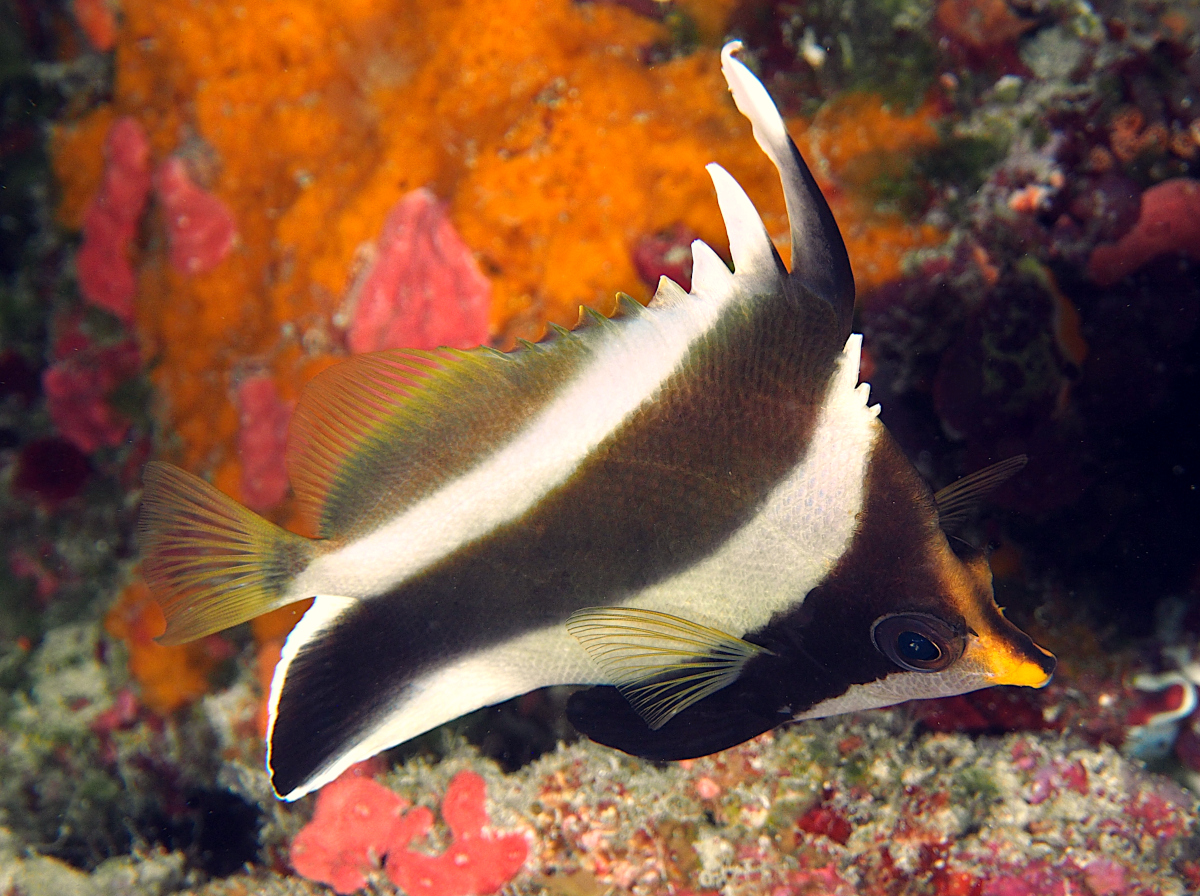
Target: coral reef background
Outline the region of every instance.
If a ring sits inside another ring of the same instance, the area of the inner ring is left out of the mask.
[[[0,28],[0,888],[6,892],[301,893],[374,887],[378,892],[699,893],[1174,894],[1200,890],[1196,791],[1200,777],[1200,424],[1194,411],[1200,353],[1200,13],[1187,0],[673,0],[432,2],[409,0],[169,3],[158,0],[1,0]],[[608,313],[619,289],[645,302],[663,273],[688,286],[691,239],[725,245],[704,163],[717,160],[743,182],[787,258],[782,195],[721,81],[716,48],[737,36],[783,110],[845,233],[859,289],[864,371],[888,425],[934,487],[1016,452],[1031,459],[965,534],[991,546],[999,603],[1061,661],[1046,691],[998,690],[796,727],[708,759],[659,767],[571,740],[557,692],[538,693],[465,719],[291,807],[272,799],[262,771],[262,693],[299,606],[180,648],[155,643],[163,621],[139,576],[132,534],[142,464],[153,455],[176,461],[283,524],[296,526],[282,459],[289,417],[304,383],[346,354],[390,346],[509,345],[576,321],[581,303]]]

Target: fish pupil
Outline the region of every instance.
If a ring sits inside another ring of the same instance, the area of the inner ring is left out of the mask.
[[[941,652],[935,643],[925,636],[913,631],[904,631],[897,637],[897,651],[901,657],[911,662],[931,662],[938,659]]]

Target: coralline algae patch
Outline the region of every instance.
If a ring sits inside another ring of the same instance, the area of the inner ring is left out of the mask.
[[[294,819],[279,826],[281,863],[296,875],[332,884],[338,893],[393,892],[441,894],[498,892],[560,896],[619,892],[643,896],[858,896],[864,894],[956,896],[1182,896],[1200,887],[1200,865],[1196,859],[1196,798],[1167,781],[1148,775],[1109,747],[1087,748],[1065,739],[1024,734],[990,739],[951,734],[915,734],[905,712],[888,711],[815,722],[776,732],[713,756],[681,763],[650,764],[587,742],[564,745],[508,775],[468,746],[453,748],[437,763],[418,757],[381,774],[379,764],[363,764],[317,795],[312,822],[298,832]],[[490,878],[474,888],[456,882],[487,856]],[[246,889],[272,893],[282,878],[260,868]],[[421,864],[424,885],[400,881],[400,871]],[[228,777],[246,783],[264,772],[246,769]],[[216,882],[197,891],[205,896],[228,892]]]
[[[63,191],[60,217],[76,226],[101,180],[102,145],[112,120],[129,115],[146,129],[154,164],[183,165],[194,182],[229,209],[237,231],[231,252],[210,271],[182,271],[170,265],[162,198],[142,231],[136,312],[137,330],[161,396],[163,423],[176,440],[174,460],[206,474],[237,498],[244,480],[237,456],[238,386],[245,376],[275,377],[281,403],[293,404],[303,383],[344,350],[356,283],[361,283],[389,211],[411,191],[425,187],[445,203],[453,225],[492,286],[489,329],[494,343],[538,336],[547,321],[572,325],[582,303],[609,312],[618,289],[648,299],[652,285],[639,283],[632,250],[643,237],[681,227],[721,249],[726,240],[704,164],[714,160],[736,173],[786,250],[786,227],[777,179],[729,98],[715,53],[728,3],[691,3],[714,45],[657,65],[645,63],[650,48],[670,42],[668,25],[619,5],[548,0],[530,8],[503,0],[466,4],[403,2],[329,4],[314,2],[173,4],[131,0],[122,5],[113,103],[58,131],[55,164]],[[904,250],[940,239],[851,202],[830,181],[838,164],[817,166],[849,236],[860,284],[893,277]],[[878,140],[912,131],[870,99],[858,113],[830,117],[819,133],[836,144],[841,129],[874,135],[858,151],[879,150]]]
[[[1195,823],[1195,799],[1173,785],[1144,776],[1109,748],[1072,750],[1065,742],[1054,746],[1026,735],[974,740],[958,735],[910,736],[899,713],[881,713],[796,727],[696,761],[660,769],[579,744],[537,761],[532,774],[542,774],[532,808],[542,883],[555,893],[554,881],[566,877],[632,893],[775,894],[779,896],[907,893],[970,896],[1183,894],[1200,882],[1186,845]]]

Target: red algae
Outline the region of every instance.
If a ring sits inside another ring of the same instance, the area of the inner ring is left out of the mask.
[[[196,274],[212,270],[230,253],[236,236],[236,226],[231,212],[222,200],[197,186],[191,179],[182,160],[171,157],[160,165],[154,175],[155,190],[165,218],[169,248],[168,258],[174,270],[187,274]]]
[[[1018,16],[1006,0],[942,0],[937,9],[936,16],[937,23],[952,36],[974,50],[983,50],[1011,42],[1036,26],[1036,21]]]
[[[319,792],[314,816],[292,841],[289,860],[296,873],[308,879],[327,884],[340,894],[348,894],[367,886],[367,875],[381,870],[383,857],[388,851],[408,801],[368,777],[359,776],[356,769],[350,769]]]
[[[115,14],[109,0],[72,0],[71,9],[77,23],[86,35],[93,47],[102,52],[108,52],[115,46],[118,28]]]
[[[56,352],[63,355],[43,372],[42,385],[51,419],[60,433],[84,454],[90,454],[103,447],[113,447],[123,442],[132,422],[111,405],[110,396],[118,386],[135,375],[141,365],[137,345],[131,340],[104,347],[93,346],[85,339],[80,345],[62,339]],[[65,341],[73,343],[73,349],[63,352],[62,346]]]
[[[356,766],[319,792],[314,817],[291,842],[291,866],[303,877],[331,885],[338,894],[347,894],[367,886],[369,875],[385,869],[388,877],[409,896],[483,896],[495,892],[512,879],[525,863],[529,851],[525,836],[519,833],[499,834],[490,830],[485,802],[485,783],[481,776],[471,771],[462,771],[451,780],[442,803],[442,814],[451,834],[451,841],[442,854],[432,855],[407,849],[412,842],[427,835],[433,827],[433,812],[422,806],[403,813],[409,802],[367,776]]]
[[[265,376],[252,376],[242,381],[238,388],[239,420],[238,453],[241,463],[241,500],[249,507],[258,512],[268,511],[280,504],[287,497],[289,486],[284,459],[291,407],[282,400],[272,378]]]
[[[396,835],[396,847],[387,854],[386,870],[389,878],[409,896],[484,896],[498,891],[515,876],[525,863],[529,850],[525,837],[519,833],[500,834],[490,830],[485,802],[485,783],[481,775],[465,770],[451,780],[442,804],[442,815],[453,837],[442,855],[432,856],[406,848],[411,842],[429,833],[432,817],[427,813],[412,812],[404,829]]]

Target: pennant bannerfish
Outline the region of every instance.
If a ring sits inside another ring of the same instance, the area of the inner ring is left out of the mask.
[[[1004,618],[994,602],[989,566],[983,554],[951,545],[944,531],[974,498],[1020,466],[1020,460],[997,466],[933,495],[883,427],[858,378],[861,336],[851,334],[855,288],[847,255],[833,216],[764,87],[734,55],[740,43],[722,50],[722,66],[736,104],[781,176],[791,231],[791,272],[783,265],[752,202],[724,168],[708,165],[728,234],[733,271],[701,240],[694,243],[691,293],[664,277],[646,308],[623,295],[613,319],[585,310],[579,327],[509,353],[490,350],[391,351],[354,357],[322,373],[306,388],[292,423],[287,456],[292,485],[320,536],[311,540],[276,527],[192,475],[161,462],[148,465],[139,528],[146,578],[167,617],[166,644],[191,640],[310,596],[316,599],[287,639],[270,688],[267,762],[275,792],[291,801],[327,783],[353,764],[476,709],[549,685],[594,685],[571,696],[568,717],[589,738],[654,760],[696,757],[740,743],[780,724],[1005,684],[1043,686],[1052,675],[1055,659]]]

